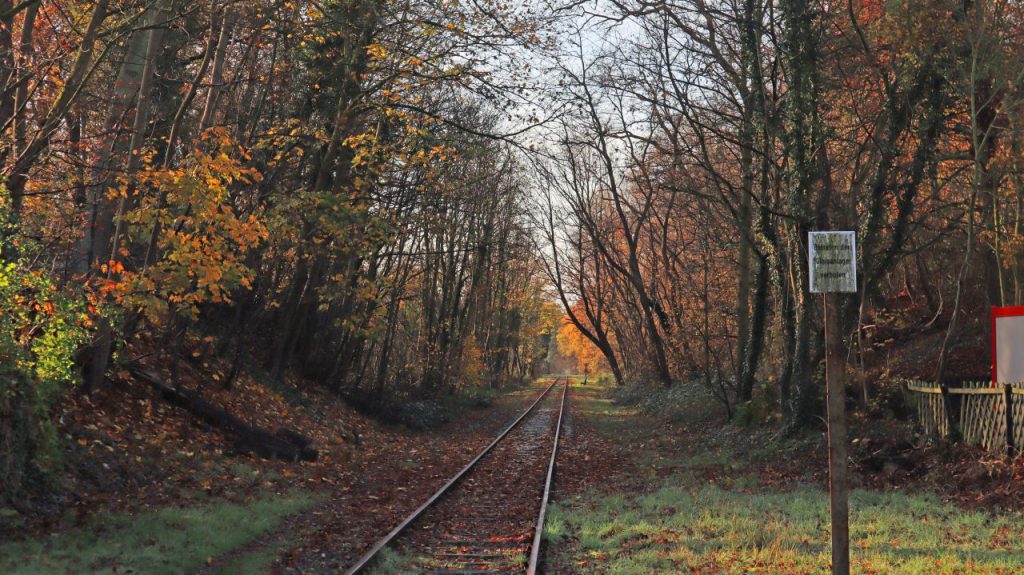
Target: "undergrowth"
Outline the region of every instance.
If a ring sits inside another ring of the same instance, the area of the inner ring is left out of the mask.
[[[88,327],[92,322],[83,305],[43,275],[32,272],[15,263],[0,263],[0,501],[19,499],[28,489],[53,486],[61,466],[59,445],[52,411],[54,406],[79,380],[73,365],[75,352],[88,340]]]
[[[684,382],[669,388],[656,385],[627,385],[610,388],[610,396],[614,404],[636,408],[641,414],[678,423],[690,423],[714,421],[724,421],[726,417],[725,407],[704,385],[694,382]]]
[[[509,388],[498,388],[487,386],[468,386],[462,389],[433,398],[419,398],[406,396],[382,397],[356,390],[349,390],[345,396],[346,402],[361,412],[371,416],[385,423],[400,425],[414,431],[426,431],[443,425],[469,410],[490,407],[498,397],[508,392]]]

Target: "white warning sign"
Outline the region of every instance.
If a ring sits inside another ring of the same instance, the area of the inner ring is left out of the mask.
[[[824,232],[809,232],[810,291],[814,293],[841,292],[857,292],[856,267],[856,240],[854,231],[826,231]]]

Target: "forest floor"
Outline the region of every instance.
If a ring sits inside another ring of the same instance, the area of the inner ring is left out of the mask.
[[[451,422],[425,432],[382,424],[358,412],[321,388],[298,381],[274,383],[243,375],[230,390],[188,379],[191,372],[217,371],[209,366],[197,365],[182,377],[189,388],[202,387],[203,397],[254,424],[270,430],[285,426],[312,438],[321,455],[317,461],[297,463],[232,454],[222,432],[194,421],[182,410],[160,401],[152,388],[126,375],[91,397],[74,393],[61,408],[61,437],[66,469],[56,496],[35,500],[17,510],[0,506],[0,574],[13,575],[36,573],[277,573],[336,572],[400,520],[478,452],[543,389],[538,385],[494,394],[463,406]]]
[[[92,397],[73,392],[60,408],[60,430],[66,468],[54,497],[36,499],[17,509],[0,507],[0,573],[14,575],[34,573],[337,573],[433,492],[542,391],[540,384],[462,401],[450,423],[422,432],[379,423],[320,387],[294,378],[280,383],[245,374],[229,390],[218,384],[225,367],[198,355],[182,368],[183,386],[263,429],[289,428],[310,437],[321,455],[316,462],[293,463],[234,454],[224,434],[160,400],[156,390],[125,373]],[[593,384],[573,387],[553,506],[547,529],[547,573],[761,573],[774,575],[824,572],[828,562],[827,499],[823,433],[782,440],[771,426],[755,430],[723,424],[710,403],[692,402],[670,418],[614,401],[616,390]],[[973,449],[930,446],[914,436],[908,424],[876,413],[869,418],[853,409],[853,567],[861,573],[1024,573],[1024,543],[1013,535],[1024,528],[1024,501],[1024,458],[1010,461]]]
[[[633,407],[615,403],[610,387],[574,387],[570,426],[559,463],[555,502],[546,529],[546,572],[560,574],[629,574],[680,573],[793,575],[826,573],[830,565],[827,480],[823,433],[793,440],[782,440],[768,431],[751,431],[708,421],[697,408],[689,416],[672,421],[645,415]],[[851,497],[851,557],[854,572],[869,574],[1007,574],[1024,572],[1024,516],[1022,510],[1024,466],[1020,460],[1007,462],[975,451],[912,447],[905,424],[859,420],[853,417],[854,490]]]

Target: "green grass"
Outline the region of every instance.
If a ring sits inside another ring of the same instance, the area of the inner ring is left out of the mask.
[[[389,548],[384,548],[378,554],[369,571],[369,575],[392,575],[407,572],[410,568],[411,558],[405,557]]]
[[[285,538],[275,540],[265,545],[258,546],[254,549],[230,560],[221,565],[214,571],[214,575],[226,575],[249,574],[267,573],[280,554],[297,542],[295,538]]]
[[[188,507],[171,507],[135,515],[117,514],[97,516],[84,525],[43,538],[0,544],[0,572],[6,575],[112,573],[179,574],[201,568],[207,561],[249,543],[278,525],[285,516],[307,509],[315,503],[315,497],[308,493],[296,492],[279,495],[271,495],[243,504],[223,501]],[[249,560],[243,565],[260,565],[267,560],[256,553],[255,557],[242,556],[235,561]],[[255,572],[247,569],[239,572]]]
[[[729,451],[726,444],[710,437],[705,451],[656,453],[649,449],[628,449],[644,476],[623,482],[614,479],[552,506],[545,529],[549,560],[559,573],[614,574],[700,573],[722,575],[792,575],[828,573],[830,565],[828,494],[817,486],[803,484],[763,487],[746,463],[786,455],[784,447],[762,446],[737,456]],[[946,503],[929,493],[878,492],[859,490],[851,495],[851,560],[853,573],[916,575],[986,575],[1024,573],[1024,514],[968,511]],[[670,435],[672,430],[633,422],[625,427],[621,421],[632,408],[612,406],[596,391],[576,394],[577,409],[607,420],[594,422],[599,432],[618,439],[623,447],[645,440],[639,430]],[[670,467],[672,471],[659,477],[654,467]]]
[[[691,572],[731,574],[764,573],[815,574],[826,572],[829,566],[827,494],[805,485],[784,493],[753,493],[723,489],[713,484],[695,488],[669,481],[651,493],[635,496],[591,492],[576,500],[554,506],[544,535],[587,573],[632,574]],[[1024,573],[1024,543],[1016,535],[1024,531],[1024,518],[1016,514],[999,516],[956,509],[931,496],[855,491],[851,500],[851,559],[855,572],[911,575]]]

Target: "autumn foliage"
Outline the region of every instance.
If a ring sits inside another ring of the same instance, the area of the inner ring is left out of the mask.
[[[434,409],[459,392],[524,381],[542,372],[550,349],[561,346],[589,371],[606,371],[621,385],[704,386],[734,415],[760,407],[793,428],[817,424],[821,406],[822,320],[820,300],[808,291],[807,233],[820,228],[858,231],[858,294],[842,300],[840,317],[864,408],[883,393],[893,342],[922,338],[928,351],[915,373],[936,380],[977,371],[978,363],[958,362],[956,355],[980,357],[987,307],[1024,303],[1024,181],[1022,177],[1024,16],[1020,2],[883,1],[738,3],[615,1],[593,13],[579,3],[340,0],[170,2],[42,0],[0,6],[0,169],[2,177],[0,373],[13,374],[1,400],[4,430],[5,494],[27,484],[24,470],[56,468],[51,452],[56,399],[74,387],[93,394],[147,360],[171,390],[228,392],[246,374],[269,383],[305,379],[371,413],[386,416],[412,404]],[[224,368],[187,382],[181,366],[209,357]],[[586,12],[586,34],[573,30]]]
[[[4,496],[28,484],[27,469],[57,469],[43,444],[53,444],[54,401],[78,383],[93,394],[147,361],[172,389],[187,388],[201,395],[206,382],[228,390],[246,370],[279,382],[294,376],[308,378],[365,409],[383,413],[399,401],[430,400],[467,388],[515,383],[536,374],[553,334],[550,300],[545,296],[529,228],[521,158],[501,135],[503,114],[520,95],[495,85],[525,77],[519,59],[544,41],[541,21],[526,7],[366,0],[178,3],[45,0],[0,8],[0,159],[6,191],[0,209],[4,285],[16,285],[0,304],[0,372],[19,374],[2,390]],[[216,355],[228,367],[206,375],[207,382],[185,381],[183,363]],[[486,60],[504,52],[501,69]]]

